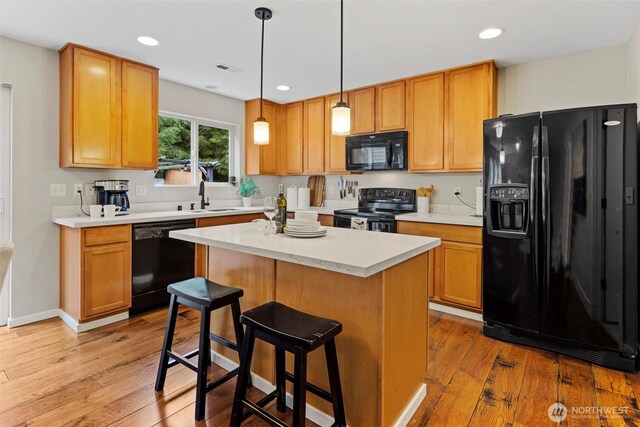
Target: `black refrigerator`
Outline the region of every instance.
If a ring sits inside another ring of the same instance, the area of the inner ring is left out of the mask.
[[[635,104],[628,104],[553,111],[501,117],[484,121],[484,188],[485,198],[483,240],[483,315],[485,335],[502,340],[548,349],[616,369],[635,372],[638,368],[638,225],[637,192],[638,185],[637,108]]]

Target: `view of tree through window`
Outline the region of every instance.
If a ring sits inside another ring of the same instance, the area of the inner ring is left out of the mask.
[[[208,174],[206,180],[210,182],[228,182],[229,176],[229,131],[226,129],[222,129],[204,125],[199,125],[198,136],[199,140],[198,149],[198,154],[201,172],[204,168],[204,173]]]
[[[159,135],[158,139],[159,149],[159,169],[155,176],[156,184],[163,185],[191,185],[191,167],[197,167],[198,172],[197,181],[204,180],[208,182],[229,182],[229,150],[230,134],[229,130],[199,123],[194,120],[183,119],[166,116],[159,116]],[[192,144],[197,141],[198,148],[197,158],[191,159]]]

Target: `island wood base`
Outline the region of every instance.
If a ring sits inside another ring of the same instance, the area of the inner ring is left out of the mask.
[[[214,247],[208,247],[207,278],[222,284],[242,288],[245,296],[240,301],[242,311],[274,300],[308,313],[338,320],[343,324],[343,331],[336,339],[340,371],[348,424],[353,427],[394,426],[404,411],[408,421],[412,414],[405,411],[423,388],[426,371],[428,339],[427,334],[427,252],[366,278],[359,277]],[[257,340],[252,364],[252,373],[274,383],[274,351],[272,346]],[[308,381],[329,390],[324,351],[320,349],[308,355]],[[226,308],[212,313],[212,332],[234,341],[233,328],[230,311]],[[332,415],[330,404],[308,393],[308,404],[327,414]],[[237,353],[212,342],[212,350],[234,361],[238,362]],[[287,355],[287,370],[292,373],[293,357]]]

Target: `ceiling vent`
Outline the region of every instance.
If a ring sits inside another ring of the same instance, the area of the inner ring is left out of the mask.
[[[240,69],[232,66],[220,63],[216,67],[224,71],[227,71],[235,73],[236,73],[244,71]]]

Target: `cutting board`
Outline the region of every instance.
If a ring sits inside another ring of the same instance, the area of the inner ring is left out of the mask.
[[[317,207],[321,207],[324,203],[325,181],[325,177],[320,175],[313,175],[308,178],[308,183],[307,185],[310,190],[310,206]]]

